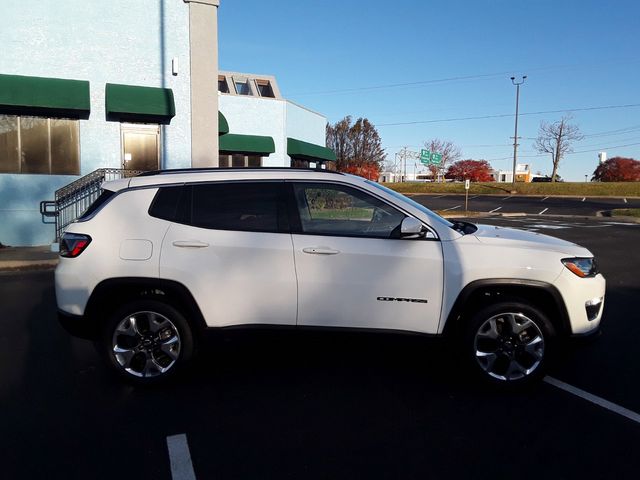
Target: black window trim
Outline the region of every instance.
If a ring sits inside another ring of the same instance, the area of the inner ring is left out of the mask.
[[[302,231],[302,225],[293,187],[294,184],[327,184],[350,188],[370,196],[390,207],[402,213],[406,216],[417,218],[412,214],[372,192],[354,184],[330,180],[302,179],[287,179],[283,181],[290,186],[287,189],[288,203],[289,223],[291,226],[291,233],[296,235],[319,236],[347,238],[365,238],[373,240],[401,240],[405,241],[409,240],[432,241],[440,241],[438,234],[433,228],[421,221],[426,228],[433,234],[433,238],[424,237],[420,238],[383,238],[375,236],[356,234],[343,234],[307,232]]]

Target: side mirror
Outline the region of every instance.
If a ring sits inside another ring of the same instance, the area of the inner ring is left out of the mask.
[[[401,227],[401,237],[406,238],[416,237],[421,236],[423,231],[423,227],[422,222],[417,219],[413,217],[405,217],[402,222]]]

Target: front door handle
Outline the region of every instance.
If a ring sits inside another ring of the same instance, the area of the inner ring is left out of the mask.
[[[340,253],[340,251],[338,250],[331,249],[327,247],[307,247],[302,249],[303,252],[308,254],[329,255],[335,255]]]
[[[173,244],[175,247],[186,248],[204,248],[209,247],[209,244],[204,242],[196,241],[192,240],[188,240],[186,241],[174,241]]]

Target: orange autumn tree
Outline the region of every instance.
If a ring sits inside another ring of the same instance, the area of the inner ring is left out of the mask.
[[[336,153],[336,167],[338,171],[358,175],[371,180],[377,180],[382,163],[385,158],[385,152],[382,146],[380,137],[374,125],[365,118],[358,118],[354,124],[351,116],[347,116],[334,124],[328,124],[326,130],[326,145]]]

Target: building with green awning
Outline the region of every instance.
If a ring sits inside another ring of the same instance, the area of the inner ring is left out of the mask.
[[[272,76],[222,71],[219,75],[218,84],[220,111],[227,123],[229,133],[220,135],[220,148],[219,166],[224,167],[302,167],[317,166],[324,167],[335,160],[335,153],[325,146],[326,117],[286,99],[282,96],[276,78]]]
[[[64,192],[65,198],[78,197],[71,209],[76,218],[94,199],[85,189],[89,181],[99,192],[102,172],[110,178],[124,177],[151,170],[202,167],[324,167],[336,157],[325,146],[326,117],[284,98],[274,76],[217,71],[217,13],[220,0],[183,0],[159,2],[155,0],[110,0],[108,8],[99,8],[89,2],[80,10],[72,0],[60,0],[44,15],[37,15],[36,0],[24,0],[5,10],[0,40],[6,47],[0,57],[0,243],[12,245],[40,245],[53,242],[58,233],[59,211],[49,218],[38,209],[42,201],[55,201],[57,192]],[[37,49],[26,37],[53,40],[39,43]],[[222,2],[225,8],[235,8],[231,2]],[[100,32],[95,29],[100,17]]]

